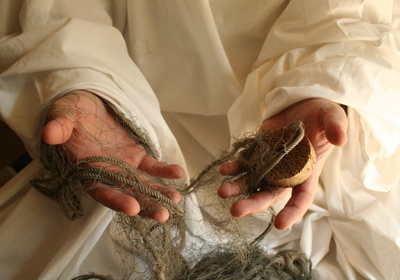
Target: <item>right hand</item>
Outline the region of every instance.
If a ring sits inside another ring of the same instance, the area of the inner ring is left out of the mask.
[[[48,122],[42,131],[42,138],[48,145],[61,145],[70,161],[74,163],[88,156],[102,156],[106,150],[108,154],[123,160],[133,168],[139,169],[155,177],[170,179],[178,179],[183,177],[185,172],[180,166],[175,164],[169,165],[159,161],[147,155],[143,147],[137,144],[117,122],[98,97],[90,92],[78,90],[67,94],[53,103],[48,115]],[[133,192],[129,196],[98,182],[92,187],[92,182],[86,185],[91,187],[88,191],[93,198],[107,207],[117,212],[122,212],[132,216],[137,215],[143,207],[148,208],[149,201],[143,196]],[[165,187],[150,181],[148,187],[160,192],[176,203],[180,201],[181,197],[180,193],[172,187]],[[169,214],[165,208],[153,205],[154,210],[146,211],[148,217],[161,222],[168,220]]]
[[[283,230],[295,224],[306,212],[312,203],[317,191],[319,177],[325,162],[333,150],[334,146],[344,146],[348,138],[346,132],[348,124],[347,117],[342,107],[327,99],[315,99],[307,99],[292,105],[276,115],[264,121],[262,124],[259,132],[270,129],[286,127],[296,121],[302,120],[305,126],[305,131],[316,152],[316,164],[313,172],[306,181],[292,189],[288,188],[280,189],[273,192],[266,190],[255,193],[247,198],[236,201],[231,208],[232,215],[236,217],[241,217],[247,215],[253,215],[268,208],[279,200],[284,198],[290,192],[292,192],[291,198],[275,218],[274,224],[277,229]],[[218,193],[220,197],[225,198],[242,194],[245,189],[243,185],[243,178],[233,183],[225,183],[219,188]],[[225,163],[220,169],[221,175],[228,175],[240,173],[240,166],[238,161]]]

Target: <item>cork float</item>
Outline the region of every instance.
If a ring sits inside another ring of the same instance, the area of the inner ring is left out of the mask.
[[[315,151],[311,143],[305,134],[303,125],[301,122],[297,122],[289,126],[283,128],[271,130],[263,135],[263,141],[271,150],[269,153],[272,162],[276,161],[272,168],[266,172],[260,185],[262,186],[275,187],[294,187],[301,184],[310,176],[314,169],[316,161],[316,156]],[[254,150],[253,156],[257,156],[259,152],[259,145]],[[298,142],[292,147],[289,146],[295,141]]]

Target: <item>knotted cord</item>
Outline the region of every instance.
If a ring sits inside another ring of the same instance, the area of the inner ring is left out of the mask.
[[[124,161],[116,157],[104,156],[95,156],[85,157],[73,165],[59,147],[47,145],[43,140],[41,146],[41,161],[45,169],[38,179],[31,181],[32,185],[46,195],[59,202],[69,219],[74,220],[84,215],[80,201],[87,195],[87,190],[96,188],[96,184],[100,183],[129,195],[133,193],[146,197],[151,205],[157,204],[166,208],[170,214],[170,218],[164,223],[138,216],[130,217],[122,213],[117,213],[115,217],[120,233],[117,242],[130,254],[136,255],[145,261],[149,269],[142,278],[166,280],[235,279],[313,279],[311,263],[302,252],[294,251],[279,252],[275,255],[268,255],[259,244],[272,229],[275,215],[274,210],[270,208],[271,217],[267,227],[261,234],[251,240],[248,233],[251,229],[242,227],[238,220],[229,215],[229,209],[233,202],[246,197],[258,191],[271,171],[304,137],[304,126],[300,121],[287,127],[294,130],[289,139],[284,139],[283,148],[278,150],[265,143],[264,138],[268,131],[252,136],[239,139],[230,146],[221,150],[220,154],[194,178],[187,185],[181,186],[170,180],[156,178],[129,165]],[[246,178],[243,182],[244,194],[224,201],[218,198],[218,203],[204,206],[205,211],[218,213],[218,215],[205,219],[215,231],[216,235],[221,233],[228,239],[227,243],[210,248],[206,246],[198,252],[192,251],[190,260],[184,257],[182,252],[186,242],[184,217],[186,201],[191,194],[200,192],[215,193],[218,186],[225,182],[232,182],[241,178]],[[104,101],[106,106],[118,121],[130,134],[135,142],[146,150],[147,154],[157,159],[156,150],[144,131],[126,118],[111,103]],[[182,201],[178,204],[160,192],[151,189],[150,181],[164,187],[175,187],[182,194]],[[219,166],[226,162],[236,160],[241,164],[243,172],[237,175],[223,176],[219,175]],[[112,280],[112,276],[104,276],[92,273],[74,278],[76,280],[97,279],[102,280]],[[128,267],[126,280],[134,269]]]

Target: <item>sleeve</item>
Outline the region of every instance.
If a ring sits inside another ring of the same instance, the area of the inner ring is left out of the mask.
[[[21,31],[0,38],[0,94],[2,102],[0,104],[0,118],[21,137],[30,153],[34,156],[38,153],[39,141],[49,105],[63,94],[79,89],[90,91],[111,102],[126,115],[134,119],[137,125],[143,127],[154,142],[172,148],[176,146],[173,136],[162,118],[158,102],[151,88],[138,68],[129,56],[124,39],[120,31],[113,26],[112,13],[117,13],[109,7],[113,3],[103,4],[108,1],[27,0],[23,2],[19,14]],[[120,13],[122,18],[127,10],[121,8]]]
[[[309,98],[324,98],[349,106],[349,126],[357,125],[360,129],[348,131],[355,134],[347,136],[352,141],[359,139],[359,158],[358,165],[362,164],[363,179],[367,187],[379,191],[388,191],[398,179],[400,172],[400,164],[393,164],[400,161],[400,114],[398,110],[400,102],[400,72],[399,1],[340,1],[292,0],[277,20],[268,35],[259,56],[247,81],[243,96],[236,103],[231,111],[252,106],[260,108],[258,114],[248,114],[256,123],[271,117],[290,105]],[[239,116],[242,120],[249,116]]]

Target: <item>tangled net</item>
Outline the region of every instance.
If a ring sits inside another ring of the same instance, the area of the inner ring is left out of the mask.
[[[261,190],[280,191],[268,175],[274,170],[272,177],[287,176],[288,168],[294,175],[300,171],[282,159],[305,138],[303,125],[299,122],[275,134],[290,132],[288,137],[278,137],[269,141],[267,135],[270,131],[240,139],[227,148],[223,149],[217,157],[186,185],[180,186],[173,181],[152,176],[127,164],[123,158],[119,158],[107,148],[101,156],[89,156],[72,163],[63,150],[41,141],[41,160],[44,168],[42,173],[30,183],[36,188],[59,203],[69,219],[75,220],[84,215],[81,201],[90,190],[101,191],[97,186],[98,183],[145,201],[141,208],[140,215],[131,216],[121,213],[115,213],[114,219],[117,225],[117,242],[127,253],[138,257],[146,263],[147,267],[140,279],[180,280],[221,279],[314,279],[310,260],[300,251],[281,251],[274,255],[268,254],[260,242],[272,228],[275,215],[271,207],[265,214],[269,220],[266,230],[254,238],[251,227],[244,226],[246,218],[234,218],[229,212],[230,206],[236,201]],[[205,222],[210,226],[212,235],[222,242],[214,244],[206,244],[200,248],[187,245],[184,219],[186,206],[190,197],[194,193],[208,198],[202,207]],[[105,106],[118,122],[131,136],[133,144],[142,147],[148,155],[156,158],[155,148],[144,131],[118,112],[112,104],[103,101]],[[243,180],[243,194],[229,199],[221,199],[215,194],[218,187],[225,182],[232,182],[239,179]],[[223,163],[237,160],[242,167],[240,174],[229,176],[220,176],[219,169]],[[145,217],[154,212],[154,208],[167,209],[170,215],[168,220],[163,223]],[[127,274],[122,277],[127,280],[135,269],[135,263],[127,258],[122,258],[122,264]],[[182,200],[178,205],[165,194],[171,188],[175,188],[182,194]],[[113,280],[113,276],[105,276],[92,273],[74,278],[75,280],[92,279],[102,279]],[[68,106],[57,109],[57,114],[74,113],[83,108],[72,108]],[[86,135],[95,143],[102,145],[95,135]],[[185,246],[191,248],[188,252],[184,252]],[[289,183],[282,187],[293,187]]]

